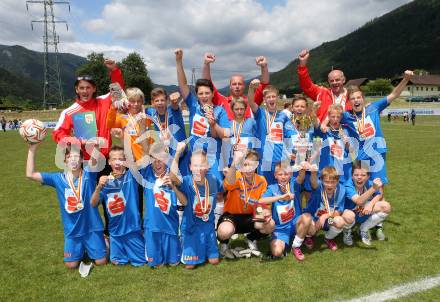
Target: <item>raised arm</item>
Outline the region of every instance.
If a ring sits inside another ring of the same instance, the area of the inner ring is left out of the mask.
[[[98,205],[100,198],[100,194],[102,189],[108,180],[108,176],[104,175],[100,177],[97,185],[96,186],[95,190],[92,195],[90,202],[92,207],[96,207]]]
[[[314,190],[316,190],[318,187],[318,173],[317,169],[316,169],[311,166],[310,170],[311,174],[310,179],[311,188]]]
[[[403,78],[400,82],[387,97],[387,101],[389,105],[394,99],[395,99],[400,96],[400,95],[406,86],[408,82],[414,74],[413,71],[407,70],[404,73]]]
[[[372,186],[366,191],[362,194],[360,195],[356,195],[352,197],[353,202],[357,205],[363,206],[367,200],[372,197],[374,193],[382,187],[382,183],[380,179],[381,178],[375,178],[373,181],[373,186]],[[376,202],[381,199],[382,195],[381,194],[372,199],[378,199],[374,202]]]
[[[170,105],[172,109],[176,111],[177,110],[180,108],[179,105],[180,94],[179,92],[175,92],[169,95],[169,97]]]
[[[106,58],[104,61],[105,68],[106,67],[109,71],[109,73],[111,80],[112,83],[119,83],[120,87],[124,90],[125,90],[125,82],[123,78],[122,72],[117,65],[114,59]]]
[[[257,112],[259,106],[256,104],[254,99],[255,91],[259,85],[260,83],[261,82],[257,79],[255,79],[251,81],[248,88],[248,103],[251,109],[254,114]]]
[[[36,172],[35,169],[35,154],[39,144],[30,144],[29,147],[27,159],[26,168],[26,176],[28,179],[42,183],[43,180],[40,172]]]
[[[261,78],[260,76],[261,83],[265,84],[269,84],[270,80],[270,76],[268,68],[268,62],[266,57],[262,56],[258,56],[256,59],[256,63],[258,67],[259,66],[261,70]]]
[[[176,150],[170,169],[170,174],[169,172],[171,182],[179,186],[182,182],[179,169],[179,159],[181,155],[184,151],[186,147],[186,143],[184,142],[179,142],[177,145]]]
[[[178,189],[176,185],[172,182],[171,182],[170,186],[174,192],[175,192],[178,199],[183,206],[186,206],[187,204],[187,198],[185,194]]]
[[[211,75],[210,64],[215,62],[215,60],[216,58],[214,53],[205,53],[204,58],[204,62],[202,70],[202,77],[203,79],[207,79],[211,81]]]
[[[176,62],[176,66],[178,83],[180,90],[184,98],[186,99],[190,92],[190,89],[187,83],[187,81],[185,73],[183,66],[183,50],[181,49],[177,49],[173,52],[175,53]]]
[[[297,70],[298,75],[299,79],[299,84],[301,88],[307,96],[308,96],[315,101],[317,100],[317,97],[320,91],[320,87],[312,82],[308,70],[307,65],[310,54],[308,50],[307,51],[306,49],[301,51],[298,57],[299,61],[299,64]]]

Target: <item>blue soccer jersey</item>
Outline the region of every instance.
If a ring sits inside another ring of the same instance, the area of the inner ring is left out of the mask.
[[[321,132],[319,128],[314,132],[318,137],[322,138],[322,146],[320,156],[319,167],[319,171],[328,166],[333,166],[337,171],[340,178],[340,182],[343,183],[351,178],[351,171],[352,159],[350,155],[347,147],[346,147],[340,134],[340,131],[342,131],[346,137],[349,137],[348,130],[343,124],[340,129],[335,129],[337,130],[330,129],[325,133]]]
[[[186,138],[185,127],[181,109],[174,110],[171,106],[168,106],[166,113],[160,116],[155,108],[149,108],[145,109],[145,113],[155,120],[154,128],[157,133],[158,138],[160,129],[159,129],[157,124],[161,125],[162,129],[168,128],[168,129],[172,136],[169,147],[170,155],[174,157],[177,147],[178,142],[185,141]],[[188,175],[189,155],[186,148],[184,152],[181,156],[179,163],[179,170],[182,175]]]
[[[205,196],[208,192],[205,192],[205,184],[196,184],[195,188],[193,177],[190,174],[184,177],[179,188],[185,195],[187,198],[187,205],[185,206],[181,228],[182,228],[182,233],[187,232],[192,232],[194,228],[201,227],[208,225],[214,229],[214,210],[216,206],[216,197],[217,193],[222,191],[222,185],[221,180],[208,173],[205,177],[208,183],[209,195]],[[199,195],[197,197],[197,191]]]
[[[282,160],[287,159],[292,150],[292,141],[291,137],[297,133],[289,118],[284,113],[277,111],[275,115],[260,107],[255,114],[255,118],[257,126],[257,137],[261,143],[261,148],[257,150],[260,154],[261,162],[259,169],[259,173],[265,176],[269,184],[274,183],[273,173],[275,165]]]
[[[318,187],[316,190],[312,190],[311,198],[310,198],[304,211],[312,215],[313,219],[316,220],[322,215],[328,213],[328,209],[326,208],[324,199],[327,197],[330,212],[337,211],[342,214],[344,210],[345,196],[345,188],[342,184],[338,183],[335,191],[333,196],[326,196],[322,182],[318,180]]]
[[[139,200],[138,183],[132,174],[130,170],[127,170],[123,176],[108,181],[102,189],[100,193],[100,200],[104,202],[109,221],[108,226],[109,232],[111,236],[123,236],[135,231],[141,230],[141,220],[138,205]]]
[[[175,192],[168,186],[163,185],[155,174],[151,165],[150,165],[140,171],[144,179],[144,201],[146,205],[144,215],[144,228],[152,232],[159,232],[171,235],[178,235],[179,219],[177,208],[177,198]]]
[[[276,225],[275,228],[276,231],[281,230],[286,230],[291,228],[293,220],[297,217],[301,215],[301,203],[300,199],[301,189],[301,185],[297,184],[293,176],[290,181],[290,190],[294,195],[294,199],[289,201],[283,200],[278,200],[272,204],[272,217],[274,220]],[[277,183],[268,186],[267,190],[262,197],[268,197],[279,196],[285,194],[281,190],[280,185]]]
[[[252,118],[246,118],[243,123],[239,123],[233,120],[229,121],[229,129],[225,129],[226,133],[229,134],[229,137],[225,138],[222,143],[222,156],[227,156],[224,160],[229,166],[232,162],[233,158],[233,152],[236,145],[240,147],[244,146],[248,149],[253,149],[257,150],[261,147],[260,143],[258,139],[256,139],[256,121]]]
[[[346,182],[345,187],[346,195],[345,204],[345,208],[348,209],[353,210],[356,212],[362,211],[362,208],[366,205],[376,196],[381,194],[379,190],[376,190],[371,197],[367,200],[363,206],[359,206],[355,204],[352,198],[356,195],[362,195],[362,194],[373,186],[373,182],[370,180],[367,181],[362,189],[363,190],[358,191],[352,179],[351,179]]]
[[[386,153],[387,149],[383,133],[382,132],[380,124],[380,114],[389,104],[386,97],[382,99],[371,103],[365,107],[365,116],[362,122],[362,112],[357,113],[349,112],[344,112],[341,122],[342,123],[347,125],[350,136],[356,138],[359,142],[359,149],[357,158],[360,160],[371,158],[377,153]],[[359,128],[361,128],[361,133],[359,133]]]
[[[87,169],[83,169],[80,189],[80,201],[79,203],[76,194],[69,185],[68,179],[63,172],[45,173],[41,173],[42,179],[42,184],[53,187],[56,189],[61,215],[65,237],[79,237],[95,231],[103,231],[103,224],[97,208],[91,207],[90,200],[95,188],[97,173],[88,171]],[[74,189],[77,190],[78,186],[79,178],[75,178],[73,182]]]

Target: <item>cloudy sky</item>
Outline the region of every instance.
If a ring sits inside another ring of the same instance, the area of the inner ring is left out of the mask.
[[[190,68],[195,68],[199,76],[204,52],[208,51],[216,53],[217,61],[212,67],[214,82],[219,86],[226,85],[229,74],[239,72],[247,77],[256,76],[259,72],[255,64],[255,56],[264,55],[268,57],[270,70],[276,71],[282,68],[295,58],[302,48],[313,48],[327,41],[331,41],[354,30],[373,18],[380,16],[410,1],[402,0],[228,0],[71,0],[71,11],[64,5],[55,5],[55,15],[59,20],[63,19],[69,22],[69,32],[63,24],[57,24],[57,32],[60,37],[59,51],[85,56],[92,51],[104,52],[108,56],[120,59],[126,56],[129,52],[136,51],[143,56],[153,81],[160,84],[176,84],[175,65],[173,50],[178,47],[184,49],[184,64],[190,79]],[[12,45],[17,44],[35,50],[42,50],[42,24],[35,24],[32,32],[29,21],[41,19],[43,13],[42,6],[37,4],[29,4],[29,11],[26,10],[26,0],[0,0],[0,44]]]

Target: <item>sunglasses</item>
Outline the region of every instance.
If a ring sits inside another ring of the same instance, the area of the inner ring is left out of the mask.
[[[89,76],[80,76],[75,79],[78,81],[84,80],[87,81],[94,81],[93,77]]]

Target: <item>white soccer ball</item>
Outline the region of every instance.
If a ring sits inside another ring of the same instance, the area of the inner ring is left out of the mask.
[[[24,121],[20,127],[19,132],[19,133],[24,140],[29,143],[39,143],[45,138],[47,130],[42,122],[38,120],[34,119],[29,119],[25,121]]]

